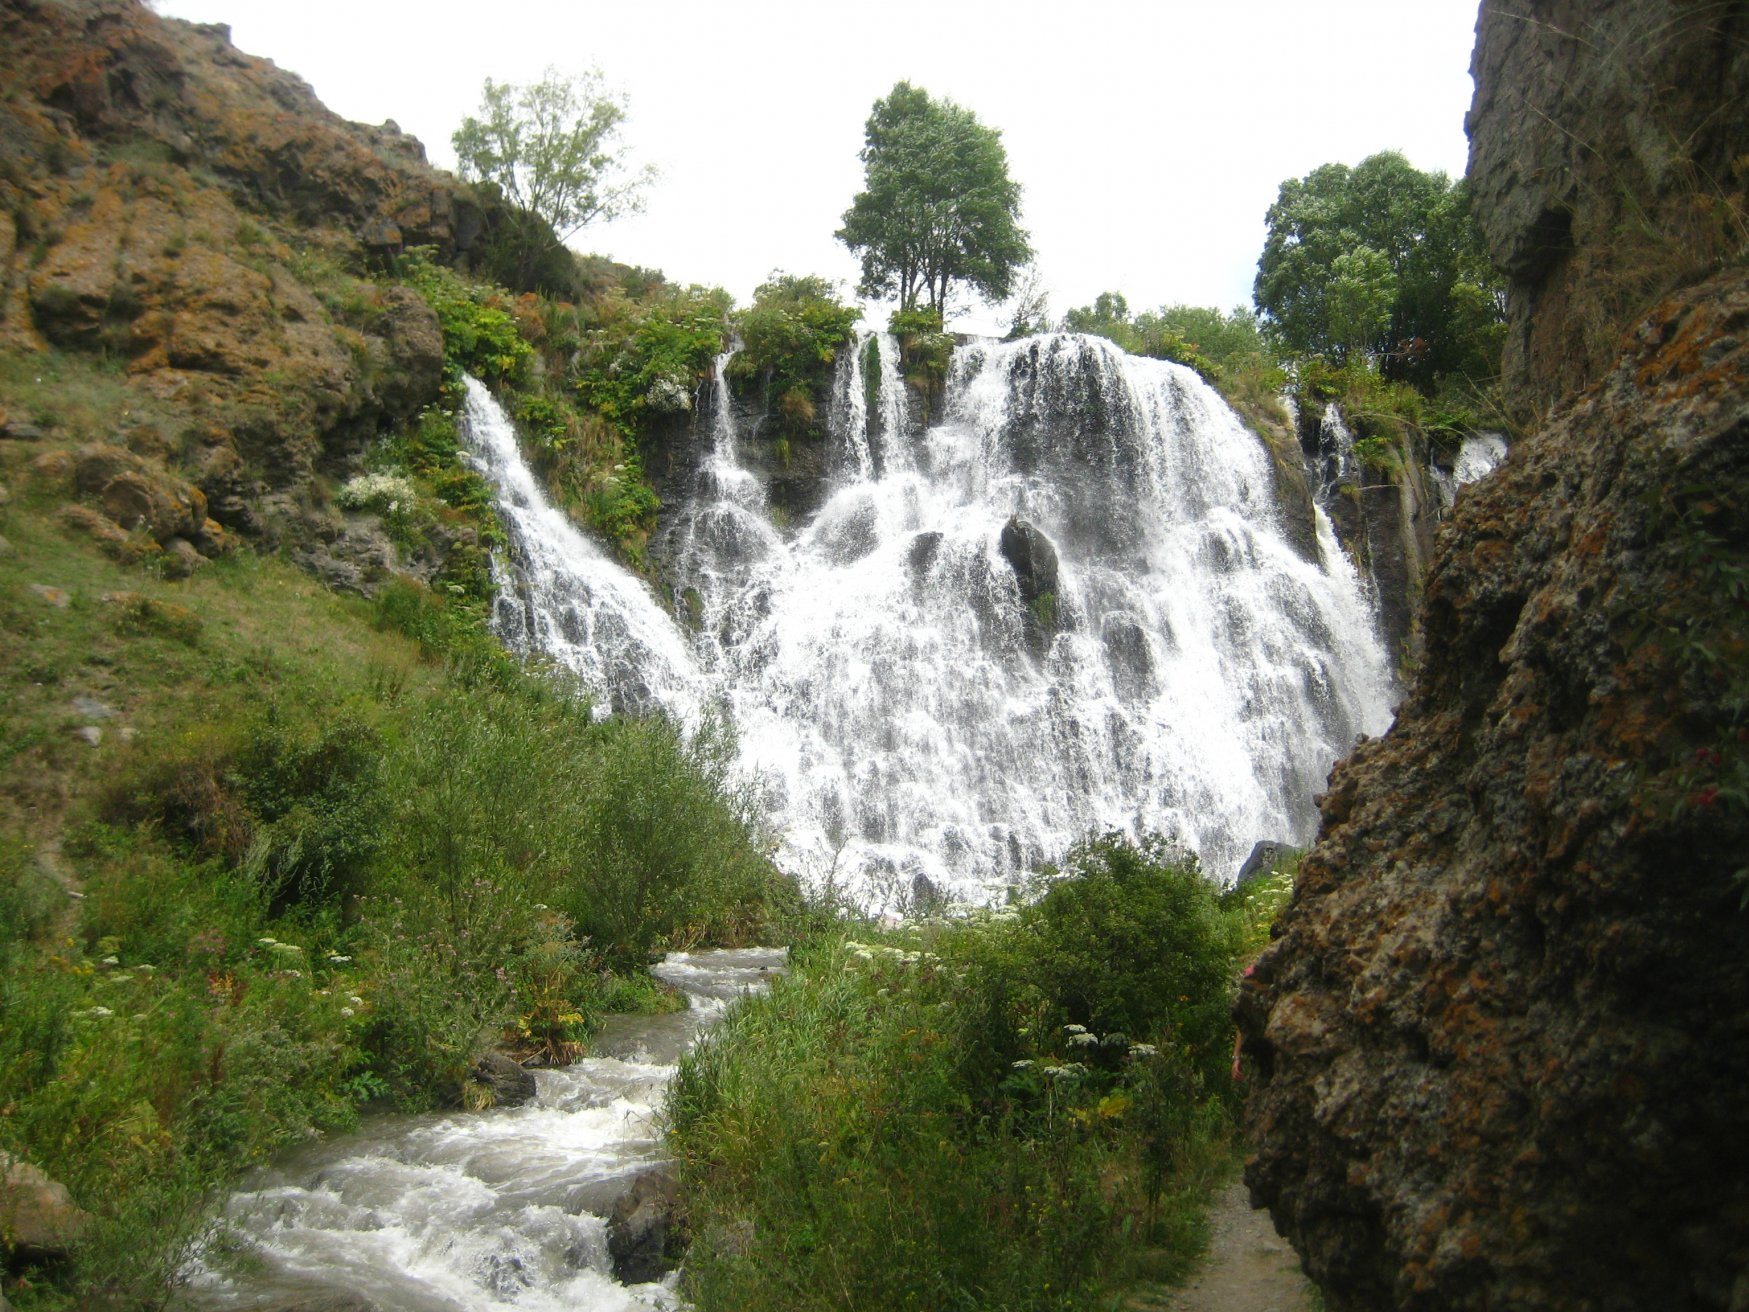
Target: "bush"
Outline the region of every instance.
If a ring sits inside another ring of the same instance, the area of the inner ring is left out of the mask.
[[[686,1268],[689,1292],[701,1309],[957,1307],[1062,1308],[1104,1306],[1099,1291],[1140,1268],[1155,1276],[1182,1268],[1199,1243],[1198,1209],[1229,1122],[1227,1006],[1245,923],[1194,870],[1157,839],[1137,846],[1110,835],[1079,846],[1060,876],[1032,906],[856,941],[833,936],[795,955],[790,976],[737,1008],[683,1062],[669,1093],[671,1139],[681,1163],[696,1240]]]
[[[753,304],[731,318],[744,347],[733,362],[738,377],[760,380],[768,396],[777,398],[777,412],[786,432],[797,434],[813,431],[816,412],[813,397],[829,384],[839,348],[853,341],[860,309],[839,303],[825,279],[776,273],[755,291]]]

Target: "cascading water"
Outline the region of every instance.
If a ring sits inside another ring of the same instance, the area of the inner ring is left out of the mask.
[[[537,1098],[524,1107],[477,1113],[379,1118],[358,1135],[325,1142],[285,1159],[228,1202],[224,1222],[251,1257],[241,1269],[204,1264],[188,1273],[197,1306],[215,1312],[349,1292],[382,1312],[482,1312],[505,1307],[524,1312],[627,1312],[677,1306],[671,1283],[624,1286],[610,1275],[604,1215],[632,1178],[662,1158],[655,1113],[681,1051],[732,999],[782,966],[783,953],[754,949],[674,955],[654,971],[687,993],[692,1006],[683,1014],[613,1017],[591,1056],[566,1069],[536,1072]]]
[[[836,460],[825,504],[807,523],[778,530],[757,477],[742,466],[724,378],[732,353],[720,359],[712,448],[670,533],[670,568],[694,629],[689,662],[652,640],[664,663],[640,668],[633,687],[658,704],[700,704],[706,688],[736,725],[744,763],[766,782],[786,868],[875,905],[894,904],[925,885],[951,897],[985,900],[1092,829],[1165,830],[1199,853],[1213,873],[1230,874],[1258,838],[1305,840],[1316,822],[1310,799],[1357,733],[1379,732],[1388,721],[1392,681],[1357,580],[1321,522],[1321,563],[1305,561],[1281,535],[1268,454],[1212,390],[1181,366],[1127,356],[1101,339],[1059,335],[957,350],[940,423],[910,430],[895,340],[866,337],[841,359],[830,425]],[[610,679],[642,658],[601,651],[587,677]],[[525,595],[526,634],[552,631],[544,601]]]
[[[481,382],[468,377],[463,433],[472,457],[494,488],[498,513],[509,539],[508,559],[494,562],[499,593],[493,628],[513,651],[550,658],[574,672],[591,692],[605,699],[611,709],[638,711],[663,710],[684,723],[696,723],[707,687],[682,636],[651,599],[646,589],[583,534],[548,500],[519,451],[513,424]]]
[[[877,474],[849,441],[832,496],[808,526],[762,551],[738,589],[705,594],[701,662],[717,675],[748,760],[774,783],[787,865],[820,879],[829,873],[868,902],[903,897],[922,875],[938,892],[984,900],[1092,828],[1170,830],[1221,873],[1234,869],[1257,837],[1305,838],[1313,822],[1310,798],[1357,732],[1380,730],[1388,717],[1390,675],[1353,576],[1327,541],[1328,568],[1304,562],[1278,533],[1270,464],[1258,441],[1190,371],[1125,355],[1100,339],[1058,336],[957,352],[943,421],[916,438],[893,430],[890,408],[870,427]]]
[[[1435,483],[1438,488],[1443,509],[1449,511],[1455,504],[1456,496],[1459,489],[1486,476],[1499,466],[1506,456],[1508,448],[1504,437],[1496,432],[1466,435],[1454,460],[1449,474],[1435,466],[1432,471]]]

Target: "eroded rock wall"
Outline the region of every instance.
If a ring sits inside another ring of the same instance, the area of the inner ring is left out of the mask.
[[[1294,897],[1237,1005],[1253,1082],[1245,1113],[1254,1148],[1246,1177],[1336,1309],[1741,1309],[1749,1306],[1749,844],[1749,277],[1741,245],[1714,249],[1710,274],[1666,260],[1649,282],[1621,263],[1623,214],[1675,216],[1696,193],[1680,180],[1744,147],[1716,135],[1743,114],[1743,4],[1486,2],[1481,13],[1473,152],[1478,214],[1513,282],[1514,380],[1522,398],[1554,410],[1491,477],[1464,490],[1438,539],[1419,614],[1425,655],[1394,727],[1335,768]],[[1657,282],[1681,284],[1625,319],[1623,308]],[[1683,143],[1658,172],[1658,142]]]
[[[1469,119],[1471,154],[1468,174],[1480,224],[1495,260],[1509,279],[1509,330],[1504,363],[1506,390],[1525,414],[1541,414],[1610,368],[1622,336],[1667,290],[1709,272],[1741,248],[1749,229],[1749,7],[1740,0],[1491,0],[1482,7],[1472,68],[1478,86]]]
[[[435,315],[414,292],[371,280],[384,258],[414,244],[429,247],[440,260],[459,261],[500,214],[452,177],[427,166],[420,143],[393,127],[350,124],[327,110],[298,77],[231,47],[226,29],[162,19],[134,0],[5,0],[0,10],[0,284],[0,352],[22,360],[97,360],[132,397],[110,431],[92,432],[71,397],[37,401],[42,414],[0,413],[6,422],[30,422],[44,453],[91,439],[114,445],[198,491],[215,525],[262,541],[327,542],[344,557],[346,527],[324,511],[324,479],[341,473],[378,433],[408,421],[438,394],[443,347]],[[67,485],[100,542],[113,536],[99,490]],[[208,554],[225,535],[197,532],[144,543],[168,551],[180,542]],[[50,459],[33,467],[48,482],[67,462]]]

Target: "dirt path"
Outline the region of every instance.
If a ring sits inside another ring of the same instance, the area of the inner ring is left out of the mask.
[[[1179,1289],[1159,1291],[1146,1299],[1128,1301],[1132,1312],[1317,1312],[1319,1306],[1313,1286],[1303,1276],[1291,1247],[1277,1235],[1266,1211],[1251,1208],[1243,1183],[1235,1179],[1217,1195],[1210,1212],[1211,1240],[1206,1262]]]

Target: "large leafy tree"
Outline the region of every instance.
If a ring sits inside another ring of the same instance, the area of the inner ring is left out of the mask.
[[[900,81],[888,96],[875,104],[865,127],[865,190],[857,194],[836,237],[862,256],[861,292],[873,296],[896,296],[903,312],[925,306],[943,314],[953,284],[965,283],[991,302],[1009,296],[1018,271],[1032,257],[1026,234],[1019,226],[1020,187],[1010,179],[1000,133],[979,123],[971,112],[950,101],[934,99],[925,91]]]
[[[624,100],[606,90],[596,70],[569,77],[549,68],[540,82],[524,85],[485,82],[479,115],[466,118],[451,137],[463,178],[494,187],[515,207],[522,219],[512,237],[514,269],[506,272],[519,286],[531,279],[539,262],[587,224],[636,211],[653,170],[627,171],[614,143],[626,112]]]
[[[1424,383],[1441,374],[1493,375],[1496,367],[1503,311],[1503,287],[1491,266],[1470,214],[1467,186],[1440,173],[1422,173],[1396,152],[1372,155],[1355,167],[1328,163],[1302,178],[1285,180],[1267,216],[1268,233],[1254,288],[1254,300],[1276,342],[1294,353],[1377,360],[1386,374]]]

